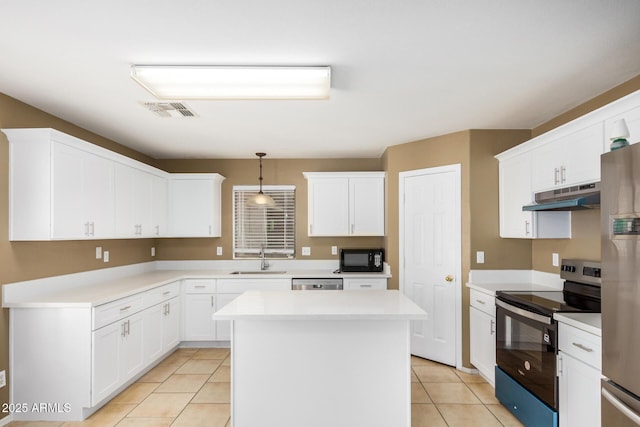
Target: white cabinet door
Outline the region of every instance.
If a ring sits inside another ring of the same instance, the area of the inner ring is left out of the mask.
[[[566,427],[599,427],[601,419],[601,405],[600,394],[601,374],[598,370],[561,351],[558,353],[559,377],[559,425]]]
[[[384,179],[378,178],[349,178],[349,186],[350,228],[349,235],[372,236],[377,236],[384,235],[385,208],[384,199]]]
[[[494,371],[495,365],[495,318],[474,307],[470,307],[470,361],[489,381],[492,385],[495,384],[495,375]]]
[[[184,341],[207,341],[216,339],[216,327],[215,322],[212,318],[212,315],[215,311],[215,302],[216,298],[214,294],[187,294],[184,298]]]
[[[166,178],[160,176],[152,175],[152,190],[151,235],[154,237],[161,237],[167,234],[167,216],[168,205],[167,201],[168,195],[168,184]]]
[[[122,343],[120,352],[121,362],[120,366],[121,368],[120,377],[122,382],[124,382],[142,370],[144,366],[143,343],[143,317],[142,313],[138,313],[127,318],[125,327],[126,332],[122,339]]]
[[[169,232],[172,237],[219,237],[221,232],[220,209],[222,176],[215,174],[174,174],[169,181]]]
[[[153,235],[152,214],[152,196],[153,192],[152,183],[152,175],[125,165],[119,164],[116,167],[115,179],[116,185],[116,204],[115,208],[116,212],[116,235],[120,237],[131,238],[149,237]]]
[[[228,320],[216,320],[216,330],[217,340],[228,341],[231,339],[231,322]],[[218,294],[217,297],[217,306],[216,310],[220,309],[230,302],[242,294]]]
[[[531,190],[531,157],[525,153],[525,154],[508,159],[500,162],[499,167],[499,192],[500,236],[504,238],[533,238],[533,217],[531,212],[525,212],[521,210],[523,206],[532,202],[533,198]]]
[[[120,359],[119,355],[120,351],[121,341],[125,332],[125,327],[124,322],[117,322],[96,330],[92,334],[92,352],[93,356],[92,371],[92,388],[91,399],[92,405],[96,404],[106,397],[120,385]]]
[[[348,235],[350,231],[349,216],[349,194],[348,179],[344,178],[325,178],[319,179],[309,180],[308,189],[308,195],[309,199],[308,208],[308,232],[310,236],[329,236]]]
[[[52,239],[71,239],[104,238],[112,236],[114,232],[115,222],[113,209],[114,185],[113,179],[114,171],[113,165],[103,158],[63,144],[53,143],[52,154]]]
[[[163,342],[163,353],[164,353],[178,345],[181,340],[180,331],[181,321],[181,303],[180,298],[174,298],[162,304],[163,310],[162,330]]]
[[[162,325],[164,313],[164,304],[159,304],[145,310],[143,313],[143,343],[144,341],[143,348],[145,364],[153,362],[163,354],[163,330]]]

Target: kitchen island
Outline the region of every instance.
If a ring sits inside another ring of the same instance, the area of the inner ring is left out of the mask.
[[[232,320],[232,372],[232,420],[235,427],[276,425],[280,427],[361,426],[411,426],[409,320],[426,318],[426,313],[398,291],[388,290],[363,293],[358,291],[248,291],[212,315],[215,320]]]

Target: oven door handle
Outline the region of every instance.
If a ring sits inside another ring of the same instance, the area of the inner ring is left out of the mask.
[[[506,310],[526,318],[546,324],[552,324],[552,319],[551,317],[539,314],[523,309],[514,306],[498,299],[495,300],[496,304]]]

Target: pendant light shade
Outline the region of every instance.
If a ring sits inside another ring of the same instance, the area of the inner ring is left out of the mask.
[[[259,179],[259,193],[253,196],[248,199],[247,203],[255,206],[274,207],[276,204],[272,197],[263,193],[262,188],[262,183],[263,179],[262,172],[262,157],[266,156],[266,153],[255,153],[259,158],[259,172],[260,170]]]

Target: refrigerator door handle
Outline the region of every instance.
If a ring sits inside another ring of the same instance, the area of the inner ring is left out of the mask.
[[[640,426],[640,415],[639,415],[622,402],[616,398],[613,394],[603,388],[602,387],[601,392],[602,396],[618,410],[635,424]]]

